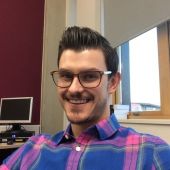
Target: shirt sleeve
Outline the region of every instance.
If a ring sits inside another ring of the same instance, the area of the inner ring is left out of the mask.
[[[8,157],[4,160],[3,159],[3,164],[0,166],[0,170],[9,170],[7,169],[12,170],[14,166],[16,170],[18,168],[19,170],[19,165],[21,160],[21,156],[27,145],[27,143],[25,143],[25,144],[15,151]]]
[[[0,170],[9,170],[7,166],[5,165],[1,165],[0,168]]]
[[[41,149],[41,145],[47,140],[48,140],[47,136],[43,135],[37,135],[32,137],[23,145],[8,157],[4,160],[2,165],[0,166],[0,170],[10,170],[23,169],[27,168],[26,169],[33,164],[33,163],[37,158],[39,154]]]

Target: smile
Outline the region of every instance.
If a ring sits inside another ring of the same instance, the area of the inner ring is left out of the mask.
[[[85,104],[89,102],[91,100],[87,99],[67,99],[67,101],[73,104]]]

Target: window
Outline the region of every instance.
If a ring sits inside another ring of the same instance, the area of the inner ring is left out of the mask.
[[[118,95],[116,95],[115,103],[121,104],[125,104],[130,106],[129,118],[150,118],[154,119],[159,118],[159,119],[170,118],[170,66],[169,45],[169,41],[170,25],[168,21],[151,30],[125,43],[118,47],[118,51],[120,58],[120,71],[122,76],[122,80],[118,91]]]

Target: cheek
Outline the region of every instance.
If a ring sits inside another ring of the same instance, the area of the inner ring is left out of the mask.
[[[94,93],[96,97],[95,96],[96,99],[101,101],[106,99],[108,96],[108,89],[106,85],[104,85],[99,87],[98,87],[95,92],[96,93]]]
[[[104,95],[106,95],[107,94],[109,89],[108,84],[108,82],[107,84],[105,80],[104,82],[101,82],[101,83],[98,90],[99,92],[100,93]]]

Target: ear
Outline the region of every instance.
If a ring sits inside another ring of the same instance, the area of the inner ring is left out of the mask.
[[[111,94],[115,92],[119,84],[121,77],[120,73],[118,71],[116,74],[112,76],[109,80],[108,88],[108,92]]]

